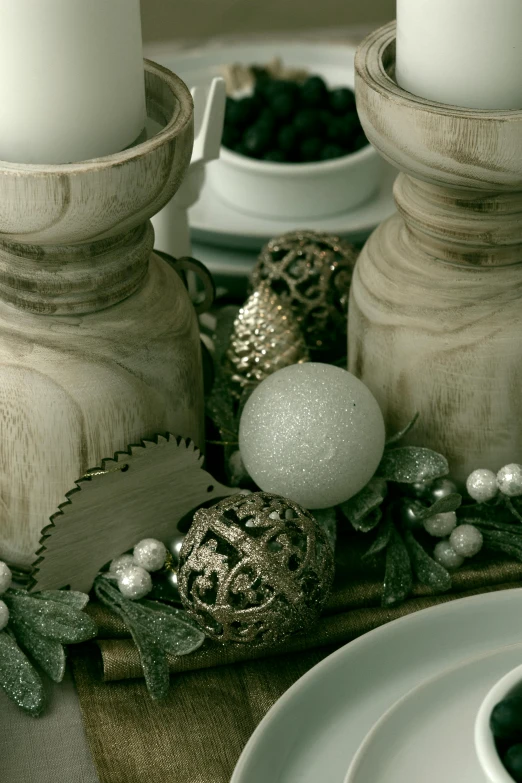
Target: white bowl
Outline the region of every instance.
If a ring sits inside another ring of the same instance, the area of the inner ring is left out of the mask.
[[[334,159],[322,162],[286,164],[266,162],[244,156],[222,147],[220,157],[207,172],[209,184],[227,202],[240,211],[268,218],[285,219],[302,219],[321,218],[345,212],[367,201],[379,188],[381,176],[381,161],[375,149],[369,144],[356,152]]]
[[[522,686],[522,666],[518,666],[498,681],[488,693],[481,705],[475,721],[475,745],[478,758],[484,772],[490,783],[514,783],[513,779],[504,766],[498,754],[495,744],[494,738],[489,725],[491,713],[496,705],[501,701],[517,686]]]

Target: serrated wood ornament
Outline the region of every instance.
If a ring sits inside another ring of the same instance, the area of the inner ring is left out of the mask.
[[[207,501],[235,494],[239,491],[220,484],[202,467],[203,457],[192,442],[168,434],[137,445],[132,445],[125,451],[103,460],[100,467],[89,470],[76,484],[42,532],[38,559],[34,562],[31,588],[36,590],[57,589],[66,587],[88,593],[99,570],[108,562],[131,548],[142,538],[153,537],[166,542],[176,532],[178,523],[187,514]]]

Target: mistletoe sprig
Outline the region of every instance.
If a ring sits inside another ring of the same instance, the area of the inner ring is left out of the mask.
[[[370,546],[363,556],[365,560],[385,554],[385,574],[381,604],[386,607],[396,605],[407,598],[413,587],[414,578],[437,592],[447,591],[451,586],[451,576],[448,570],[434,559],[427,551],[419,537],[423,521],[438,514],[457,511],[462,503],[462,496],[455,491],[427,506],[416,502],[415,527],[408,523],[405,513],[406,504],[412,500],[404,488],[419,484],[426,485],[449,474],[449,465],[444,456],[430,449],[419,447],[397,445],[414,426],[418,418],[416,415],[408,426],[388,441],[383,457],[375,476],[363,490],[339,507],[342,514],[356,531],[372,536]]]
[[[115,579],[108,574],[99,574],[94,583],[94,592],[99,601],[124,621],[137,647],[140,657],[147,688],[151,697],[157,700],[165,698],[168,692],[169,680],[168,654],[185,655],[193,652],[199,648],[205,639],[205,635],[186,612],[166,604],[144,599],[132,600],[123,596],[118,588]]]
[[[34,716],[40,715],[45,706],[44,687],[37,666],[55,682],[61,682],[65,674],[66,654],[66,645],[84,642],[94,638],[97,633],[97,627],[90,617],[82,611],[90,599],[87,595],[79,592],[63,590],[44,591],[33,594],[24,589],[10,587],[2,595],[2,600],[8,610],[8,623],[0,633],[0,686],[11,700],[28,713]]]

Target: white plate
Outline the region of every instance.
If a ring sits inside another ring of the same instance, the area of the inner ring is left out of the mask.
[[[492,686],[508,672],[519,666],[522,659],[522,645],[515,645],[448,670],[412,691],[398,702],[383,716],[369,733],[351,764],[345,783],[440,783],[445,780],[461,783],[479,783],[486,780],[475,751],[474,736],[474,723],[482,701]]]
[[[412,689],[449,668],[470,659],[522,642],[522,589],[514,589],[457,600],[410,615],[376,629],[342,648],[315,667],[289,689],[263,719],[246,746],[235,769],[231,783],[341,783],[354,757],[369,731],[387,710]],[[456,777],[444,783],[461,783]]]
[[[392,196],[392,184],[397,172],[383,162],[382,186],[376,196],[366,203],[349,212],[313,221],[281,221],[250,216],[235,209],[221,200],[208,185],[204,185],[199,201],[189,211],[193,240],[215,245],[256,250],[273,237],[295,228],[306,228],[326,231],[362,242],[380,222],[394,213],[395,207]],[[311,72],[320,74],[331,84],[349,83],[353,78],[355,47],[346,45],[274,40],[261,43],[233,44],[169,53],[168,50],[154,52],[154,59],[177,74],[190,86],[208,86],[212,78],[219,75],[221,66],[234,62],[253,63],[264,63],[279,55],[288,66],[306,66]]]

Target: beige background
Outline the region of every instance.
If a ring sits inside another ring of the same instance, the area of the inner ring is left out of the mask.
[[[149,42],[171,39],[201,38],[236,33],[240,33],[319,28],[366,23],[378,24],[391,20],[395,14],[395,0],[141,0],[144,41]]]

